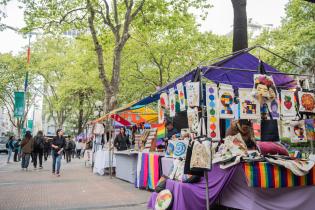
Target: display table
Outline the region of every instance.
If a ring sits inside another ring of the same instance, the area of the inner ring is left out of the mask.
[[[123,180],[127,181],[131,183],[135,183],[136,178],[137,164],[138,152],[133,152],[129,151],[125,150],[127,151],[118,151],[114,153],[116,161],[116,177]]]
[[[93,173],[98,173],[96,174],[104,175],[105,171],[105,168],[109,168],[110,166],[109,151],[107,150],[98,150],[98,151],[94,153],[94,164]],[[112,155],[112,162],[111,166],[114,167],[116,167],[116,159],[114,155]]]

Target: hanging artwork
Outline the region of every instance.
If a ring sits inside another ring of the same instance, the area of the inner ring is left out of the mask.
[[[161,102],[159,99],[158,104],[158,122],[159,124],[163,124],[165,119],[165,112],[163,107],[162,109]]]
[[[160,94],[160,102],[161,108],[166,109],[170,108],[169,107],[169,104],[168,97],[167,93],[164,92]]]
[[[198,109],[197,107],[193,108],[188,107],[187,112],[188,124],[189,128],[192,133],[197,133],[198,131],[199,118],[198,115]]]
[[[258,100],[251,95],[251,92],[252,90],[248,88],[239,88],[238,92],[239,92],[240,113],[240,118],[243,119],[257,119],[261,117],[260,114],[260,105]]]
[[[212,139],[213,140],[220,140],[219,114],[218,109],[219,104],[218,95],[218,89],[216,84],[207,84],[206,87],[206,96],[207,116],[207,121],[208,119],[207,126],[207,131],[208,137]]]
[[[306,134],[307,140],[314,141],[315,141],[315,119],[307,119],[305,120],[305,124]]]
[[[276,98],[275,98],[271,101],[267,102],[268,106],[268,107],[273,118],[274,119],[280,119],[280,102],[277,92],[276,94]]]
[[[314,93],[306,92],[298,92],[299,100],[299,105],[300,103],[299,110],[301,112],[315,113],[315,100]]]
[[[261,104],[266,102],[274,100],[276,97],[277,90],[273,80],[271,76],[266,75],[262,74],[255,74],[254,77],[254,86],[253,90],[254,96]]]
[[[178,95],[180,107],[180,111],[182,111],[186,110],[186,101],[185,96],[184,87],[183,83],[178,83],[177,86]]]
[[[173,157],[176,144],[176,141],[172,140],[169,140],[168,143],[165,155],[165,157],[171,157],[171,158]]]
[[[175,117],[176,113],[176,107],[175,109],[176,103],[176,99],[175,92],[174,88],[170,88],[172,89],[169,89],[169,103],[170,113],[170,117]]]
[[[226,86],[220,86],[219,95],[219,99],[220,103],[219,104],[219,110],[220,118],[226,119],[233,118],[234,118],[234,114],[232,104],[233,106],[234,100],[234,92],[232,87]]]
[[[187,147],[188,149],[189,140],[179,140],[181,141],[177,141],[176,143],[173,157],[176,158],[184,158],[186,157]]]
[[[291,141],[292,143],[307,142],[306,135],[305,127],[305,123],[302,119],[301,121],[291,121]]]
[[[189,107],[194,107],[199,106],[200,96],[200,83],[198,82],[187,82],[186,85],[187,98],[187,102]]]
[[[281,115],[286,118],[294,118],[297,114],[295,106],[294,93],[293,91],[285,90],[281,90]]]

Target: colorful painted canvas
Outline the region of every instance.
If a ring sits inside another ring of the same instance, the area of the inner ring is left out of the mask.
[[[252,93],[252,90],[248,88],[239,88],[238,92],[239,92],[240,113],[240,118],[243,119],[258,119],[261,117],[260,114],[260,104],[258,100],[252,96],[251,91]]]
[[[198,82],[187,82],[186,85],[187,98],[187,102],[189,107],[194,107],[199,106],[200,98],[200,83]]]
[[[314,141],[315,141],[315,119],[307,119],[305,120],[305,124],[306,134],[307,140]]]
[[[274,120],[275,119],[280,119],[280,106],[281,106],[279,98],[277,92],[276,94],[276,98],[275,98],[272,100],[267,102],[269,109]]]
[[[199,132],[198,131],[199,120],[198,113],[198,109],[197,107],[193,108],[188,107],[187,112],[188,124],[189,130],[190,128],[190,132],[195,133]]]
[[[302,121],[291,121],[291,137],[291,141],[292,143],[307,142],[306,135],[305,124],[304,120],[300,120]]]
[[[219,95],[219,99],[220,103],[219,104],[219,110],[220,118],[227,119],[229,119],[234,118],[234,114],[232,104],[233,106],[234,100],[234,92],[232,87],[224,86],[220,86]]]
[[[168,97],[167,93],[164,92],[160,94],[160,104],[162,108],[167,109],[169,108],[169,100],[168,102],[169,97]]]
[[[187,147],[188,149],[189,140],[178,140],[176,143],[174,152],[174,156],[172,157],[177,158],[184,158],[186,157]]]
[[[274,100],[276,97],[277,92],[276,87],[273,80],[272,76],[270,76],[262,74],[255,74],[254,77],[254,89],[253,87],[254,96],[260,103],[264,103],[265,102]]]
[[[175,92],[174,88],[170,88],[169,91],[169,105],[170,113],[170,117],[175,117],[176,113],[176,99]]]
[[[159,99],[158,104],[158,122],[159,124],[163,124],[165,119],[165,112],[163,107],[162,109],[161,102]]]
[[[300,103],[299,110],[301,112],[315,113],[315,100],[314,93],[306,92],[304,92],[300,91],[299,93],[298,91],[299,101],[299,105]]]
[[[180,106],[180,111],[182,111],[186,110],[186,100],[185,96],[184,87],[183,83],[178,83],[177,85],[178,97],[179,101],[178,99]]]
[[[218,110],[219,105],[218,92],[218,88],[216,84],[207,84],[206,87],[206,96],[207,116],[207,131],[208,137],[212,139],[213,140],[220,140],[220,132],[219,121],[220,123],[219,116],[219,108]]]
[[[166,150],[165,157],[173,157],[174,155],[175,148],[176,144],[176,141],[172,140],[170,140],[169,139],[167,148]]]
[[[294,118],[297,114],[295,106],[294,93],[293,91],[285,90],[281,90],[281,115],[285,118]]]

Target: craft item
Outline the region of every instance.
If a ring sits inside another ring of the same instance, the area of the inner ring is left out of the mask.
[[[301,112],[315,113],[315,100],[314,93],[306,92],[298,92],[299,100],[299,105],[300,103],[299,110]]]
[[[280,103],[279,98],[277,92],[276,94],[276,98],[271,101],[268,101],[267,104],[269,108],[270,112],[270,115],[271,113],[273,119],[280,119]]]
[[[169,100],[167,93],[164,92],[160,94],[160,103],[162,108],[167,109],[169,108],[169,103],[168,98]]]
[[[260,114],[260,105],[258,100],[252,96],[251,91],[251,89],[247,88],[239,88],[238,92],[239,92],[240,113],[240,118],[243,119],[258,119],[261,117]]]
[[[164,124],[165,118],[165,113],[164,108],[162,108],[161,104],[161,100],[159,100],[158,103],[158,123],[160,124]]]
[[[186,101],[185,96],[184,87],[183,83],[178,83],[177,86],[178,95],[180,107],[180,111],[182,111],[186,110]]]
[[[206,98],[207,116],[207,126],[208,126],[207,130],[208,134],[207,132],[208,137],[212,139],[213,140],[220,140],[220,134],[219,115],[218,106],[219,108],[218,90],[217,85],[213,84],[207,84],[206,87]]]
[[[305,120],[305,124],[306,134],[307,140],[314,141],[315,141],[315,119],[307,119]]]
[[[232,107],[234,99],[234,92],[232,87],[227,87],[223,86],[222,89],[220,86],[219,95],[219,101],[220,99],[219,108],[220,118],[227,119],[234,118],[233,108]]]
[[[172,140],[170,140],[169,139],[168,144],[166,151],[165,157],[168,157],[173,158],[176,144],[176,141]]]
[[[189,142],[188,140],[180,140],[176,142],[175,150],[174,151],[174,156],[172,157],[177,158],[185,158],[186,156],[186,154]]]
[[[148,174],[148,188],[154,190],[156,188],[159,178],[160,174],[159,173],[159,155],[153,153],[149,153],[149,159],[148,164],[149,162],[148,169],[149,167]]]
[[[169,103],[170,113],[170,117],[175,117],[176,113],[176,107],[175,109],[176,103],[175,91],[174,88],[170,88],[172,89],[169,89]]]
[[[267,101],[271,101],[276,98],[277,91],[273,80],[271,76],[266,75],[262,74],[255,74],[254,77],[254,85],[253,92],[254,96],[261,104],[267,102]]]
[[[163,190],[157,195],[154,209],[157,210],[166,210],[170,208],[172,204],[172,201],[173,197],[171,191],[167,189]]]
[[[198,115],[198,109],[197,107],[193,108],[188,107],[187,112],[188,124],[189,128],[192,133],[197,133],[198,131],[199,118]]]
[[[293,91],[285,90],[281,90],[281,115],[285,118],[294,118],[297,114],[295,106],[294,93]]]
[[[190,165],[190,169],[196,169],[209,170],[211,167],[211,156],[210,145],[205,143],[208,141],[206,140],[201,143],[199,141],[195,141],[193,147],[192,152]]]
[[[200,98],[200,83],[198,82],[187,82],[186,85],[187,98],[187,102],[189,107],[194,107],[199,106]]]
[[[304,120],[299,120],[301,121],[291,121],[290,126],[291,124],[291,141],[292,143],[307,142],[306,137],[305,124]]]

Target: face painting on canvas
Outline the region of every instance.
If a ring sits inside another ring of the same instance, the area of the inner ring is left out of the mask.
[[[298,92],[299,98],[300,107],[299,110],[301,112],[315,113],[315,100],[314,93],[306,92],[300,92],[302,91]]]
[[[307,142],[306,135],[305,127],[305,123],[302,119],[301,121],[292,121],[291,124],[291,142],[294,143],[303,142]]]

